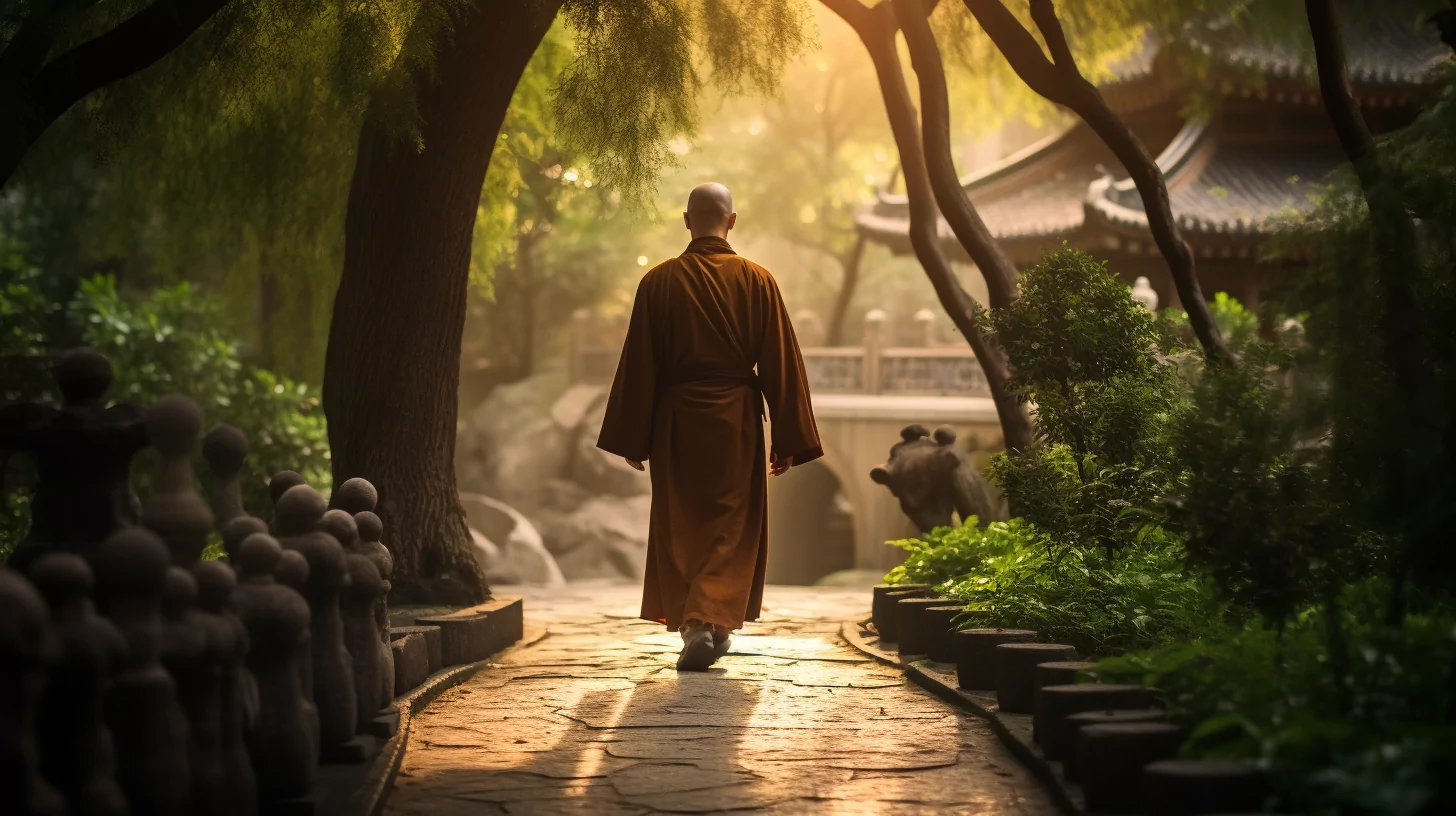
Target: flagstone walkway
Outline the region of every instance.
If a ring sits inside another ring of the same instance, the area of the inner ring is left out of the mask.
[[[680,639],[635,617],[636,588],[616,586],[575,586],[564,592],[525,591],[528,622],[547,625],[547,638],[513,652],[440,698],[413,721],[407,753],[386,812],[398,816],[602,814],[608,816],[666,813],[856,814],[1054,814],[1055,808],[1036,782],[979,719],[959,713],[904,680],[899,671],[872,662],[839,641],[839,622],[866,617],[868,590],[769,587],[763,619],[735,638],[733,652],[707,673],[679,673],[672,667]]]

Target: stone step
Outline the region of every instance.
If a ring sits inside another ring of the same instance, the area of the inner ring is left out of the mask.
[[[521,639],[524,633],[522,598],[502,598],[447,614],[416,617],[412,625],[438,627],[440,631],[442,663],[446,666],[460,665],[483,660]]]

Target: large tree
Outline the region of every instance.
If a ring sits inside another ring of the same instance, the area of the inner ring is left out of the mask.
[[[707,53],[715,83],[727,90],[771,87],[783,62],[799,46],[804,16],[799,2],[644,2],[640,0],[522,0],[510,3],[480,2],[457,7],[430,63],[406,66],[405,89],[416,98],[419,127],[413,145],[375,116],[366,117],[349,194],[343,274],[335,301],[326,361],[324,395],[336,481],[360,475],[375,483],[396,564],[395,589],[402,598],[465,602],[483,599],[489,592],[473,554],[456,491],[453,463],[461,341],[470,273],[472,231],[492,150],[514,90],[530,58],[560,9],[577,35],[577,57],[557,85],[557,120],[570,137],[565,148],[591,154],[600,179],[638,200],[669,155],[667,141],[695,124],[695,95],[703,82],[694,58]]]
[[[402,600],[481,601],[487,593],[483,574],[466,546],[469,538],[454,486],[455,411],[473,225],[493,147],[517,82],[560,8],[561,0],[532,0],[513,4],[485,3],[457,10],[431,64],[405,67],[418,106],[420,150],[401,140],[381,113],[366,117],[359,144],[346,216],[344,272],[334,301],[323,390],[336,483],[361,475],[375,484],[396,565],[395,591]]]

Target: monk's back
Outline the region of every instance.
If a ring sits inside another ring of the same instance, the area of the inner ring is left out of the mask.
[[[649,297],[650,321],[662,329],[654,333],[662,345],[655,351],[668,380],[698,373],[720,371],[748,374],[757,362],[764,338],[764,288],[772,279],[767,271],[738,255],[726,253],[703,254],[689,253],[663,263],[649,272],[643,283]]]

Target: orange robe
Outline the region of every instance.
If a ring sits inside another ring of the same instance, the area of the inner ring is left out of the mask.
[[[759,616],[767,556],[767,464],[764,451],[763,406],[767,402],[774,454],[801,464],[823,455],[800,352],[776,282],[767,270],[735,254],[724,238],[695,238],[681,256],[651,269],[639,283],[628,332],[613,384],[598,447],[619,456],[650,463],[652,498],[648,551],[641,617],[678,629],[686,618],[735,629]]]

